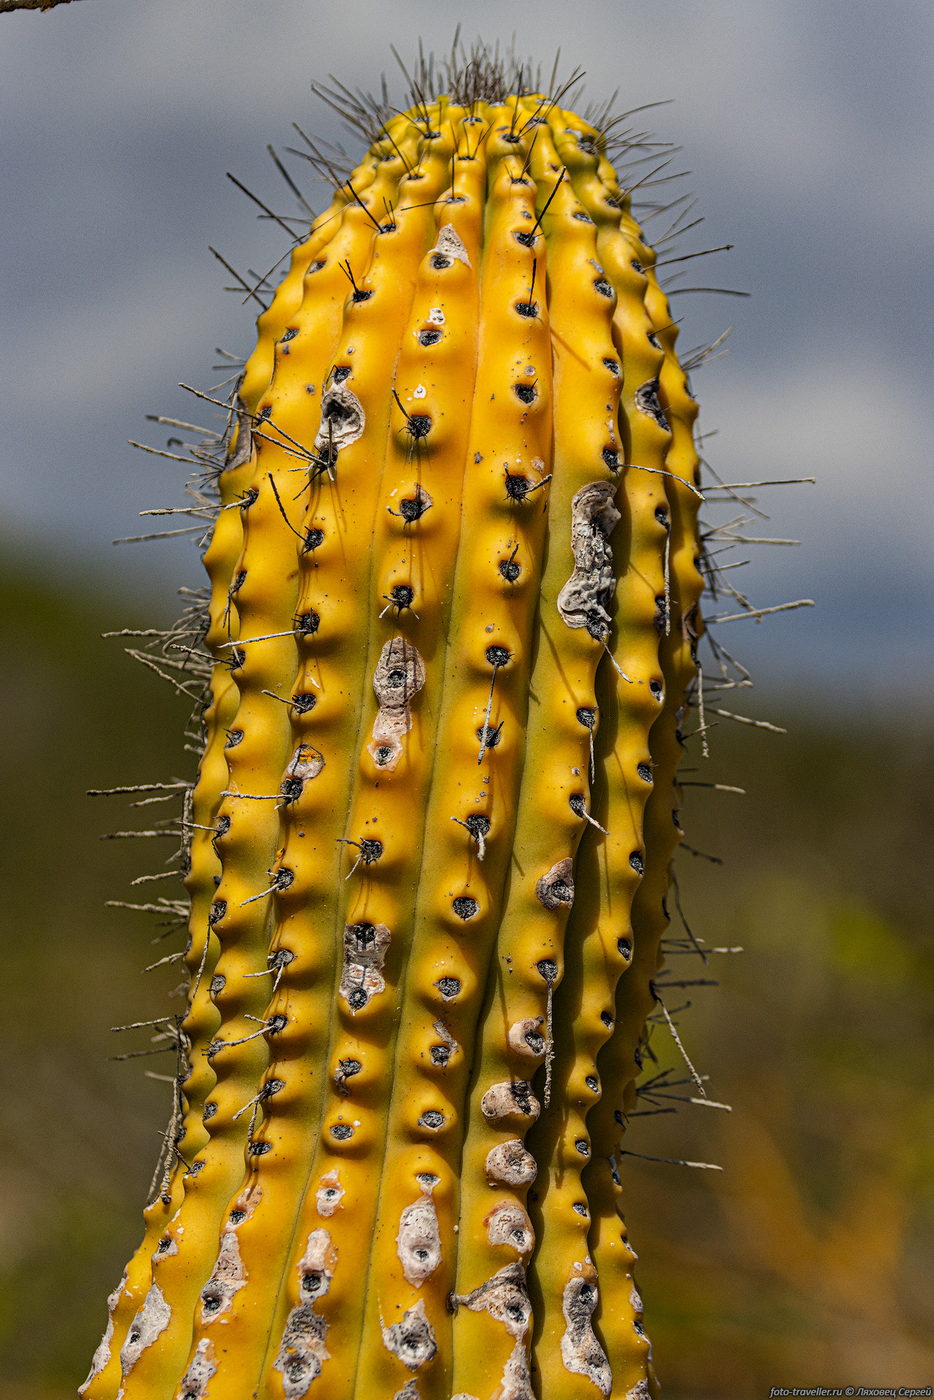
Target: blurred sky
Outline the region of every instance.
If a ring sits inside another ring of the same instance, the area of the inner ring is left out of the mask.
[[[708,283],[751,291],[751,300],[685,294],[672,301],[688,348],[735,326],[730,353],[694,376],[710,460],[728,482],[817,475],[819,484],[771,492],[772,535],[801,537],[801,549],[757,549],[742,582],[758,606],[811,596],[819,607],[733,625],[723,637],[772,692],[788,685],[832,709],[873,704],[921,709],[934,681],[931,336],[934,284],[934,9],[927,0],[664,0],[636,6],[624,0],[541,0],[533,7],[349,0],[330,7],[299,0],[78,0],[50,11],[0,14],[1,315],[3,335],[0,537],[68,569],[92,555],[118,595],[150,586],[163,603],[177,584],[200,581],[193,550],[177,544],[110,547],[114,537],[138,532],[137,512],[180,501],[181,485],[173,464],[126,448],[128,437],[164,445],[166,431],[144,421],[146,412],[200,418],[178,381],[210,387],[215,345],[243,354],[253,345],[253,312],[221,288],[226,276],[206,249],[211,242],[238,268],[267,269],[283,250],[283,239],[224,177],[229,169],[284,214],[296,209],[264,149],[294,143],[291,121],[360,155],[360,146],[308,87],[332,72],[352,87],[376,88],[384,70],[400,102],[404,86],[388,46],[412,56],[417,40],[446,53],[460,17],[464,41],[511,42],[550,68],[560,46],[563,71],[586,69],[585,102],[619,94],[618,109],[675,98],[638,120],[684,150],[677,159],[706,219],[677,252],[733,242],[735,251],[686,264],[685,285]],[[305,178],[309,200],[323,207],[326,192]]]

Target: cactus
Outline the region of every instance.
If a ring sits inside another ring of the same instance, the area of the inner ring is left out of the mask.
[[[197,451],[217,490],[209,548],[202,759],[186,811],[187,1010],[163,1028],[179,1055],[175,1106],[142,1240],[111,1300],[108,1328],[80,1394],[87,1400],[494,1400],[655,1396],[656,1386],[622,1209],[618,1143],[634,1102],[647,1017],[657,1011],[669,868],[679,837],[677,767],[701,624],[695,407],[674,350],[677,332],[648,247],[607,153],[609,121],[588,122],[482,59],[449,76],[447,95],[431,99],[420,81],[411,110],[395,115],[352,99],[350,115],[372,130],[370,151],[294,249],[237,387],[217,462]]]

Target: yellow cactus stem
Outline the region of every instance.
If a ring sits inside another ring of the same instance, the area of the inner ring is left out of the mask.
[[[647,1375],[648,1345],[641,1326],[641,1309],[633,1302],[632,1255],[617,1224],[612,1149],[591,1140],[588,1115],[600,1098],[614,1096],[598,1071],[598,1054],[615,1030],[617,982],[631,967],[633,948],[630,910],[644,871],[643,814],[654,780],[648,736],[659,717],[659,701],[652,685],[662,678],[660,646],[668,588],[666,569],[668,514],[666,476],[671,434],[640,402],[641,387],[657,379],[663,358],[645,302],[647,284],[625,230],[606,218],[605,188],[594,179],[597,156],[576,155],[573,185],[598,228],[600,258],[618,294],[613,329],[622,382],[621,405],[627,430],[619,500],[625,512],[614,536],[618,649],[627,675],[603,668],[597,693],[604,781],[594,786],[591,812],[579,801],[582,826],[575,899],[567,931],[565,974],[553,1005],[556,1028],[552,1090],[565,1112],[543,1117],[528,1144],[540,1166],[533,1215],[540,1238],[534,1267],[541,1336],[535,1347],[540,1364],[571,1349],[565,1313],[582,1293],[611,1355],[616,1386],[624,1393]],[[568,1396],[605,1384],[609,1373],[591,1343],[590,1355],[580,1354],[577,1379],[567,1381]]]
[[[179,1068],[173,1116],[142,1243],[110,1303],[112,1317],[81,1395],[90,1400],[582,1400],[598,1395],[640,1400],[657,1393],[622,1208],[619,1138],[633,1100],[647,1018],[657,1011],[668,871],[676,844],[681,716],[695,681],[700,589],[695,409],[674,351],[676,327],[600,130],[541,94],[508,88],[499,62],[484,57],[451,77],[451,94],[432,99],[422,72],[411,110],[394,114],[355,101],[351,116],[374,127],[371,149],[294,250],[233,397],[217,477],[217,517],[204,560],[209,576],[203,759],[186,813],[189,1002],[177,1028]]]

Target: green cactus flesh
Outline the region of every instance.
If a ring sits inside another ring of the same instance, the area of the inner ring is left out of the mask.
[[[188,1006],[177,1032],[181,1061],[171,1157],[146,1214],[146,1235],[111,1300],[110,1324],[81,1393],[87,1400],[514,1400],[652,1396],[656,1389],[625,1226],[616,1161],[660,964],[669,868],[677,840],[679,722],[696,670],[700,591],[695,408],[674,352],[676,331],[647,246],[595,127],[540,95],[426,102],[386,121],[366,158],[293,252],[233,401],[206,564],[211,588],[204,647],[211,660],[201,765],[190,803]]]

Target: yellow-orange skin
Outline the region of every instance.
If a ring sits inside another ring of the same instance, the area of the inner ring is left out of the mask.
[[[539,95],[459,106],[446,98],[396,117],[293,255],[240,383],[214,534],[205,558],[212,588],[205,644],[214,662],[191,823],[188,1045],[176,1158],[147,1214],[146,1235],[114,1300],[110,1347],[82,1392],[87,1400],[452,1400],[590,1400],[656,1393],[613,1162],[657,969],[675,827],[678,714],[694,675],[698,575],[693,412],[674,353],[675,332],[646,247],[594,128]],[[598,597],[607,622],[572,626],[561,599],[580,563],[579,498],[595,485],[616,503],[618,523],[588,526],[611,576]],[[323,447],[334,403],[349,392],[364,421],[333,456]],[[492,1164],[525,1145],[538,1170],[510,1178]],[[382,940],[374,962],[348,952],[368,929]],[[573,882],[574,896],[547,897],[556,866]],[[580,1288],[592,1318],[566,1310]],[[529,1082],[506,1111],[503,1090]]]

